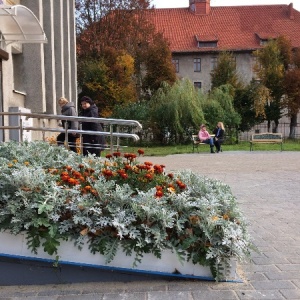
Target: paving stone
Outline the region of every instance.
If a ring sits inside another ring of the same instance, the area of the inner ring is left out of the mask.
[[[237,291],[237,294],[240,300],[263,300],[276,300],[285,299],[279,291],[275,291],[273,290],[269,291],[267,290],[261,291],[257,290],[253,291],[249,290],[251,291]]]
[[[299,300],[300,298],[300,290],[281,290],[281,292],[285,298],[286,299],[295,299]]]
[[[231,300],[238,299],[238,297],[234,291],[199,291],[197,292],[192,292],[193,299],[196,300],[221,300],[219,299],[226,300]]]
[[[300,279],[300,269],[296,270],[298,271],[285,271],[277,272],[265,273],[266,277],[270,279],[271,280],[287,280]]]
[[[150,292],[146,295],[148,296],[147,300],[175,300],[173,299],[180,300],[196,300],[194,299],[193,299],[191,293],[189,292],[183,292],[170,291],[166,292]]]
[[[290,281],[284,280],[271,280],[269,281],[255,281],[251,282],[251,283],[256,290],[272,290],[289,289],[295,289],[295,285]]]

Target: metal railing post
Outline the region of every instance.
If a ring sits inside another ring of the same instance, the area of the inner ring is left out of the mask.
[[[110,153],[113,153],[113,126],[114,125],[110,124]]]

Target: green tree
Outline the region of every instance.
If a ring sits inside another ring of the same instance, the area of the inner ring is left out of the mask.
[[[205,121],[201,105],[203,95],[197,91],[189,80],[182,81],[177,81],[172,87],[165,82],[163,85],[153,96],[150,101],[150,112],[151,126],[156,140],[157,140],[161,143],[171,142],[179,143],[183,143],[190,139],[191,134],[199,131],[199,125]]]
[[[284,80],[285,72],[289,65],[291,56],[290,47],[290,43],[283,37],[281,37],[276,40],[271,40],[263,49],[257,50],[254,54],[257,58],[257,63],[255,67],[255,70],[257,73],[262,85],[266,87],[269,91],[270,96],[270,100],[266,104],[257,102],[256,104],[261,108],[261,104],[265,104],[265,112],[266,118],[268,122],[268,130],[270,130],[270,124],[273,119],[275,126],[274,131],[277,132],[279,121],[282,115],[281,110],[282,109],[281,102],[282,98],[284,94]],[[260,100],[265,102],[265,97]]]
[[[239,113],[235,110],[234,105],[233,91],[233,87],[229,84],[220,86],[212,90],[212,91],[204,101],[202,105],[205,118],[208,126],[211,131],[215,128],[216,124],[220,121],[224,123],[226,130],[227,142],[238,142],[238,130],[241,120]]]
[[[235,59],[233,53],[225,51],[219,54],[217,61],[217,66],[213,69],[211,73],[211,77],[212,89],[216,88],[222,85],[230,84],[234,87],[238,87],[240,85],[236,69],[236,64]]]
[[[261,110],[256,104],[257,101],[261,99],[260,97],[263,90],[260,93],[261,84],[257,83],[257,81],[252,80],[248,86],[235,89],[234,101],[234,105],[235,109],[239,114],[241,118],[241,122],[238,128],[238,130],[243,132],[248,131],[255,125],[261,123],[265,118],[265,108],[264,104],[263,105]],[[259,101],[262,103],[266,103],[263,101]],[[265,91],[267,94],[268,90]],[[255,108],[256,105],[256,109]]]

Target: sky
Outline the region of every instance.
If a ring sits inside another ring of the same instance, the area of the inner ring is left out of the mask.
[[[297,10],[300,11],[300,1],[298,0],[211,0],[211,6],[228,6],[241,5],[239,6],[248,5],[262,5],[283,4],[287,4],[293,3],[293,7]],[[188,7],[189,5],[189,0],[152,0],[152,4],[157,8],[163,8],[184,7]]]

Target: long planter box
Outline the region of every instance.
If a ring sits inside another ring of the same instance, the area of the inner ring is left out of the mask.
[[[61,244],[58,250],[59,256],[59,262],[62,266],[64,264],[85,266],[106,269],[110,269],[118,271],[136,272],[153,274],[180,277],[191,278],[203,280],[214,280],[209,267],[205,267],[198,264],[196,266],[191,262],[180,262],[175,254],[170,251],[163,251],[161,260],[150,254],[145,254],[140,264],[135,268],[133,268],[133,257],[127,256],[120,249],[112,262],[108,264],[105,263],[105,257],[100,254],[92,254],[86,245],[80,250],[70,241],[61,241]],[[26,259],[32,259],[42,261],[56,261],[56,255],[51,256],[44,252],[42,248],[39,249],[37,254],[32,253],[30,249],[27,248],[25,234],[12,235],[12,234],[5,232],[0,232],[0,237],[1,241],[0,246],[0,256],[5,257],[14,257]],[[236,272],[236,264],[234,260],[232,260],[231,267],[226,278],[227,281],[234,281],[238,279]]]

